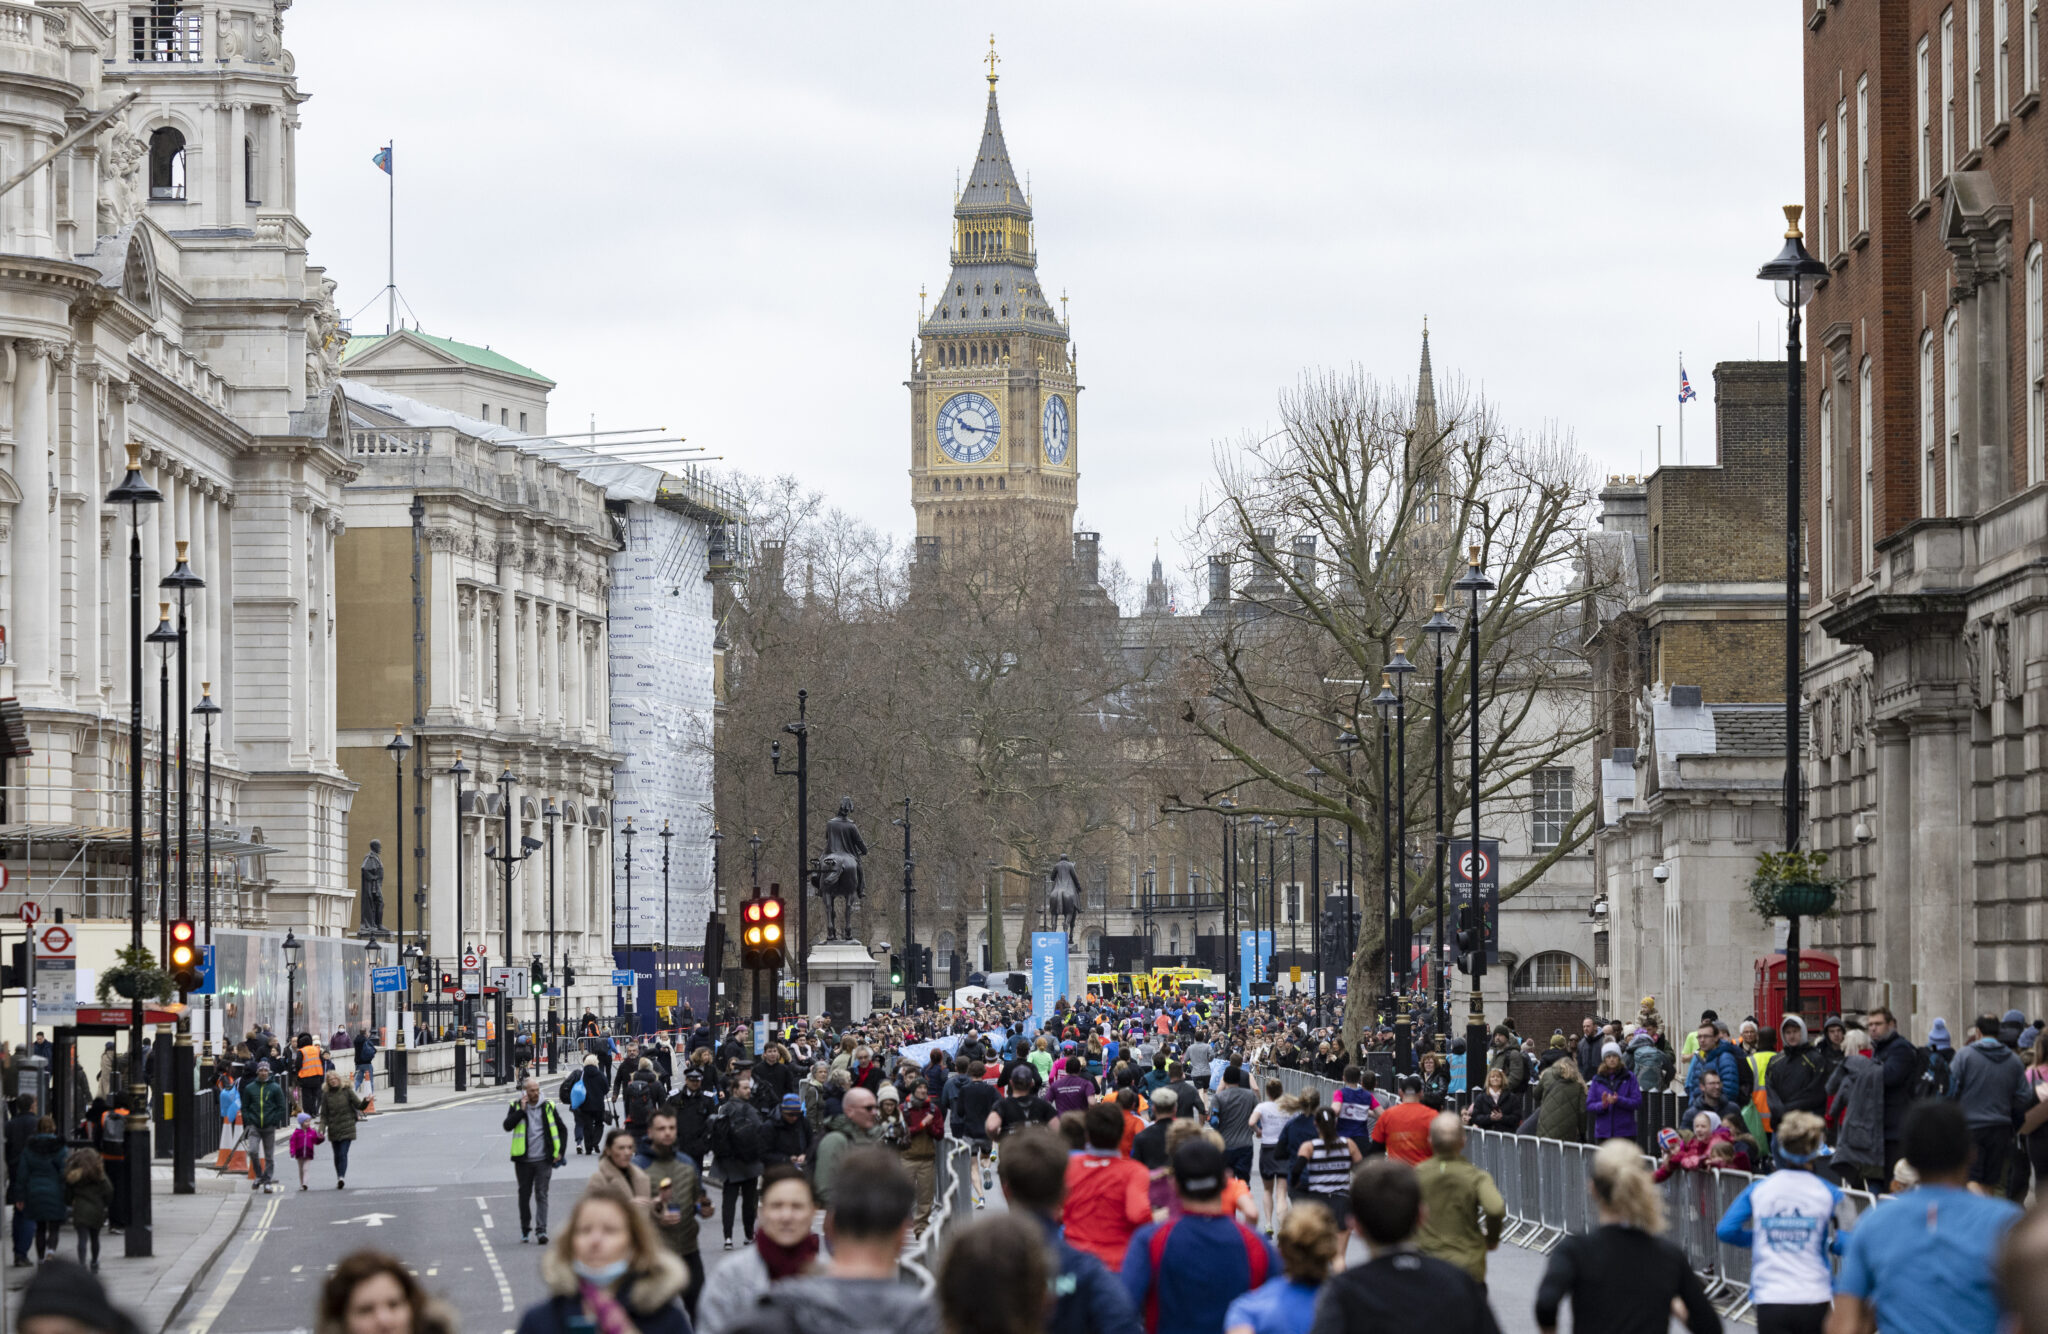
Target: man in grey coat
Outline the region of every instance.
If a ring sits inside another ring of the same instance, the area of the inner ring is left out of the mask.
[[[1970,1044],[1957,1054],[1952,1065],[1949,1094],[1962,1109],[1975,1148],[1969,1178],[1995,1192],[2005,1189],[2008,1161],[2015,1144],[2015,1112],[2025,1112],[2025,1079],[2019,1060],[2000,1038],[2000,1018],[1988,1013],[1977,1019]]]

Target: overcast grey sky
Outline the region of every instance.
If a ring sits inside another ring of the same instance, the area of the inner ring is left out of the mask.
[[[1658,425],[1675,462],[1679,352],[1701,397],[1687,409],[1688,458],[1710,449],[1713,362],[1783,354],[1779,313],[1753,271],[1778,248],[1782,205],[1801,193],[1799,5],[1783,0],[1697,5],[1574,3],[1071,3],[617,3],[595,8],[512,0],[299,0],[285,26],[307,105],[299,145],[299,208],[348,315],[376,295],[385,273],[385,181],[369,158],[388,138],[397,140],[398,285],[426,331],[490,345],[554,378],[553,428],[667,425],[753,473],[795,472],[843,507],[908,541],[908,367],[921,287],[944,282],[954,173],[972,165],[987,87],[981,62],[995,30],[1007,146],[1033,186],[1042,283],[1067,295],[1082,375],[1080,519],[1140,578],[1158,539],[1174,576],[1193,566],[1176,549],[1211,470],[1211,445],[1272,421],[1277,390],[1307,366],[1357,363],[1387,377],[1412,377],[1426,313],[1438,372],[1481,383],[1511,421],[1570,429],[1600,474],[1654,467]],[[381,333],[381,301],[354,326]]]

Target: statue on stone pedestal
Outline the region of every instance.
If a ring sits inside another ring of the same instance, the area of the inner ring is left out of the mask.
[[[860,858],[867,854],[868,848],[852,818],[852,802],[850,796],[841,798],[837,815],[826,824],[827,852],[820,859],[814,881],[826,907],[826,937],[828,941],[852,939],[852,920],[854,900],[864,895]]]
[[[383,897],[382,888],[384,873],[380,855],[382,841],[372,838],[369,852],[360,866],[361,907],[359,924],[365,933],[382,933]]]
[[[1072,941],[1082,901],[1081,891],[1076,870],[1068,854],[1063,853],[1048,874],[1046,890],[1048,917],[1056,928],[1064,930]]]

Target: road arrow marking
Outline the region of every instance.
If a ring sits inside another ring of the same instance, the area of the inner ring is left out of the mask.
[[[381,1227],[385,1221],[395,1219],[398,1215],[393,1215],[374,1212],[352,1218],[333,1220],[334,1225],[344,1225],[352,1223],[361,1222],[370,1227]]]

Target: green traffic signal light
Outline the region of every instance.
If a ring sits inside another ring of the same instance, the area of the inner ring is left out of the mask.
[[[900,956],[891,953],[889,961],[889,981],[892,986],[901,986],[903,979],[903,971]]]

